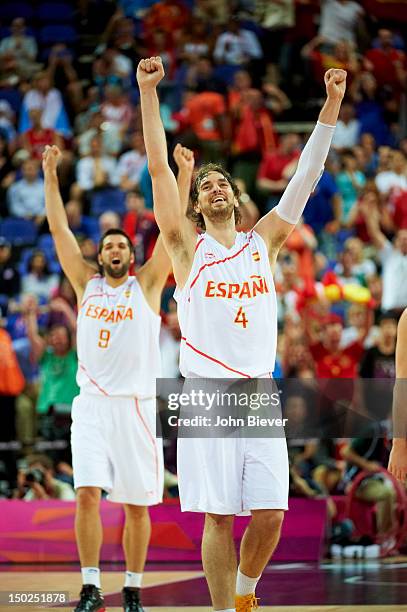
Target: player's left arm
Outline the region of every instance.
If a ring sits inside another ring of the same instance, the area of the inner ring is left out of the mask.
[[[138,271],[137,277],[144,294],[151,308],[158,314],[160,310],[162,292],[172,268],[171,260],[164,245],[163,239],[160,233],[150,258]]]
[[[394,436],[392,450],[390,456],[388,468],[395,478],[405,484],[407,477],[407,412],[405,404],[405,387],[407,379],[407,308],[401,316],[398,326],[396,353],[396,378],[393,395],[393,432]]]
[[[301,217],[309,197],[323,172],[343,97],[346,89],[346,71],[338,69],[331,69],[326,72],[324,77],[327,95],[327,99],[319,115],[319,120],[301,154],[296,171],[290,181],[280,201],[276,207],[259,220],[254,229],[265,241],[269,251],[270,261],[274,262],[281,247]]]

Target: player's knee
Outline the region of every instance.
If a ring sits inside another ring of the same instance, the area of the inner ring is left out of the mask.
[[[267,532],[274,532],[280,530],[284,519],[284,514],[285,514],[283,510],[277,510],[269,509],[271,510],[252,511],[252,520],[255,525],[259,528]]]
[[[205,517],[205,527],[208,528],[220,530],[231,530],[233,526],[233,522],[234,516],[232,515],[220,515],[207,513]]]
[[[77,505],[79,509],[84,510],[91,510],[99,507],[101,495],[100,489],[92,487],[81,487],[77,489],[76,496]]]
[[[137,520],[141,520],[144,519],[149,516],[148,508],[145,506],[138,506],[129,504],[125,504],[124,507],[126,515],[129,519]]]

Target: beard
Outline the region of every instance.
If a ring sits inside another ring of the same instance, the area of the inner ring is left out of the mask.
[[[231,219],[234,214],[234,201],[229,202],[223,206],[216,207],[214,208],[210,203],[204,208],[206,209],[201,209],[203,216],[213,223],[222,223]]]
[[[127,274],[130,266],[130,261],[121,264],[121,265],[114,268],[108,263],[102,263],[102,267],[104,274],[116,279],[119,279]]]

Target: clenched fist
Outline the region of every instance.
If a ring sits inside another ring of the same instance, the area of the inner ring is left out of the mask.
[[[346,89],[346,81],[347,71],[340,69],[329,69],[324,76],[324,81],[325,83],[327,96],[332,99],[343,99]]]
[[[137,80],[140,90],[144,90],[156,88],[159,82],[161,81],[165,74],[161,57],[156,56],[140,60],[137,70]]]
[[[55,144],[51,146],[47,145],[42,155],[42,166],[44,174],[48,172],[56,172],[57,165],[61,156],[61,153],[59,149]]]
[[[173,154],[174,159],[180,171],[186,171],[192,174],[193,172],[195,163],[193,151],[187,148],[182,146],[179,142],[175,148]]]

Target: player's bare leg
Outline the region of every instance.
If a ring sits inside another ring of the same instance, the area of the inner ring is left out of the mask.
[[[270,559],[279,541],[284,514],[283,510],[275,510],[265,509],[263,510],[252,510],[252,518],[245,532],[241,542],[239,571],[236,588],[237,593],[236,598],[236,609],[240,612],[249,612],[255,608],[256,601],[254,595],[257,582]]]
[[[76,502],[75,532],[81,567],[99,567],[99,558],[103,535],[102,525],[100,515],[100,510],[101,489],[94,487],[81,487],[77,489]]]
[[[143,572],[146,559],[148,546],[151,534],[151,524],[148,507],[125,504],[124,506],[126,518],[123,536],[123,545],[126,561],[126,569],[131,572],[138,573]]]
[[[237,566],[236,553],[233,538],[233,527],[234,515],[222,515],[206,514],[202,543],[202,561],[205,574],[210,592],[214,610],[234,609],[235,603],[235,589]]]

